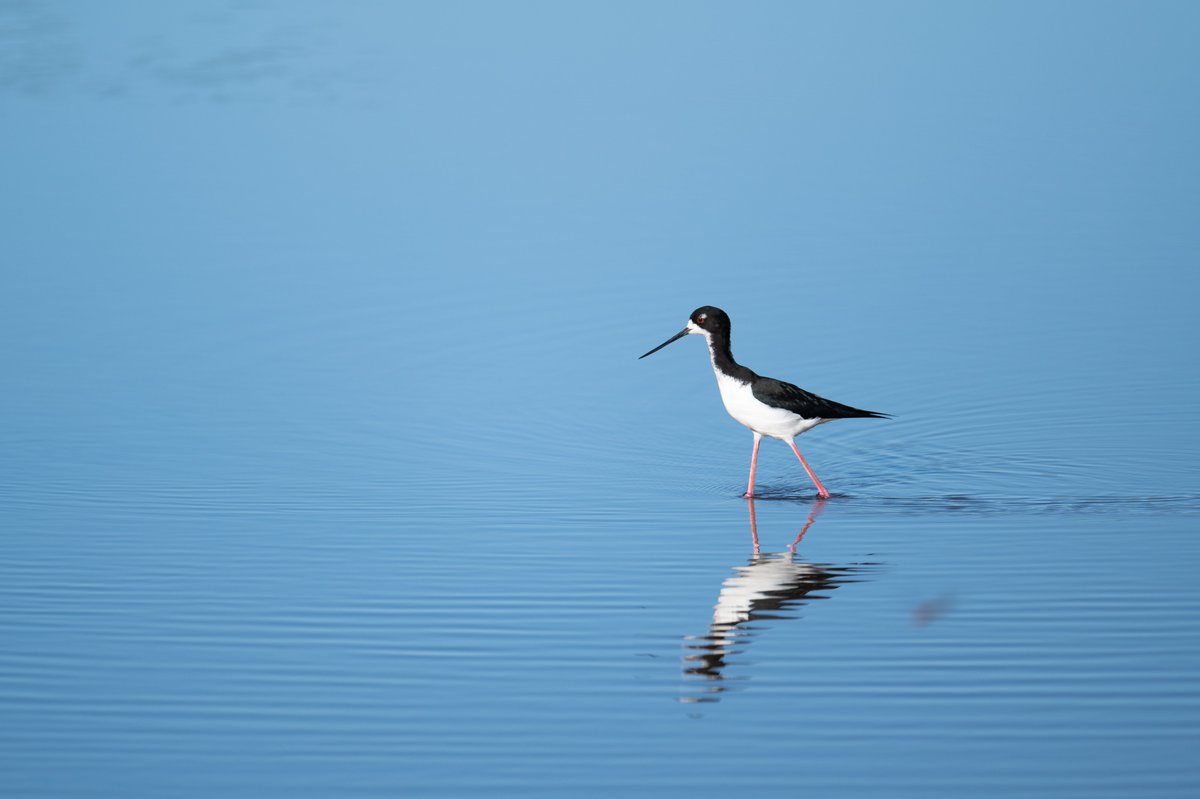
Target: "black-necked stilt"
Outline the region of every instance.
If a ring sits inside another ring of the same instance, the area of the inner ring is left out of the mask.
[[[754,432],[753,450],[748,486],[745,497],[753,497],[758,450],[762,437],[767,436],[788,443],[817,489],[820,497],[829,497],[828,493],[795,445],[793,438],[820,424],[840,418],[890,418],[888,414],[862,410],[819,397],[792,384],[761,376],[736,362],[731,353],[730,338],[731,324],[729,316],[720,308],[705,306],[692,311],[686,328],[638,358],[645,358],[688,334],[701,334],[706,338],[721,397],[728,413],[737,421]]]

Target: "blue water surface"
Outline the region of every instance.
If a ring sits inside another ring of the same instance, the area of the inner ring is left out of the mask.
[[[31,0],[0,4],[0,335],[0,794],[6,797],[685,796],[936,796],[1193,797],[1200,791],[1200,430],[1197,314],[1200,188],[1194,4],[654,4],[198,2],[94,5]],[[707,303],[731,313],[735,356],[757,371],[895,419],[836,421],[797,440],[833,497],[821,503],[792,454],[778,441],[763,444],[756,502],[742,500],[752,436],[725,415],[698,336],[637,361]]]

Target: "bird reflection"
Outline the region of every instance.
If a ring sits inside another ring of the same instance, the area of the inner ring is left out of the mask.
[[[826,506],[825,500],[818,500],[812,505],[805,523],[785,552],[764,553],[760,551],[754,500],[749,498],[748,503],[753,554],[747,565],[733,567],[734,575],[726,578],[722,584],[707,635],[687,638],[684,673],[687,678],[704,681],[699,693],[681,697],[687,703],[719,701],[719,695],[728,689],[726,671],[729,656],[740,654],[764,628],[752,622],[794,618],[785,613],[811,601],[829,598],[823,594],[855,579],[865,569],[863,564],[837,566],[800,562],[795,550]]]

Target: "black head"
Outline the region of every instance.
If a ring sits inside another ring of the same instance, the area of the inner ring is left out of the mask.
[[[693,311],[689,318],[687,326],[681,331],[650,351],[639,357],[644,358],[665,347],[669,344],[689,334],[707,334],[714,335],[720,338],[727,338],[730,328],[730,320],[727,314],[722,310],[713,306],[703,306]]]
[[[689,318],[689,333],[692,325],[704,331],[711,333],[717,333],[721,331],[729,331],[731,323],[729,317],[722,309],[712,306],[703,306],[693,311]]]

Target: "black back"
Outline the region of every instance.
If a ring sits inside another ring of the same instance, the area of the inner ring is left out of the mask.
[[[789,383],[770,378],[756,376],[751,382],[751,389],[754,397],[768,406],[784,409],[797,414],[806,419],[819,418],[828,419],[851,418],[891,418],[888,414],[859,409],[823,398]]]

